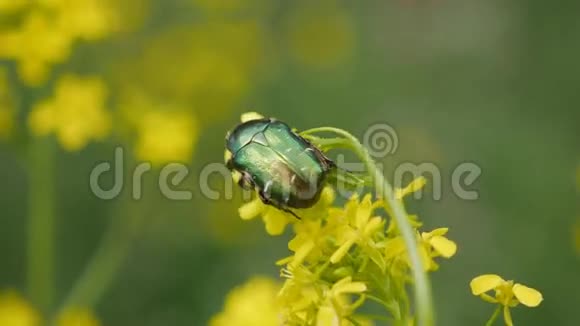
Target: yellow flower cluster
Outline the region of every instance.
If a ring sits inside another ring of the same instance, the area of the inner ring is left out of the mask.
[[[382,200],[373,201],[370,193],[361,198],[355,193],[342,208],[333,206],[335,195],[331,188],[325,188],[318,203],[313,208],[296,211],[303,220],[298,223],[296,218],[289,214],[264,204],[258,198],[240,207],[240,215],[243,220],[261,216],[265,222],[267,233],[274,235],[282,233],[286,224],[294,222],[295,235],[287,246],[294,254],[277,262],[284,267],[281,275],[287,279],[280,293],[284,319],[287,325],[338,325],[348,325],[361,323],[360,317],[355,314],[355,310],[371,297],[381,303],[396,320],[409,319],[410,309],[405,303],[408,299],[404,287],[410,280],[410,263],[404,242],[392,220],[386,228],[387,220],[378,214],[379,209],[386,209]],[[451,258],[458,248],[454,242],[446,238],[447,228],[441,228],[429,232],[417,233],[417,241],[427,271],[437,270],[436,257]],[[425,183],[422,177],[405,188],[398,191],[401,197],[419,190]]]
[[[0,6],[0,16],[4,14],[20,14],[23,18],[21,24],[6,30],[0,30],[0,58],[13,60],[18,63],[18,70],[20,78],[27,84],[31,86],[37,86],[47,79],[51,66],[63,62],[69,57],[73,43],[77,40],[96,40],[106,36],[111,32],[116,24],[116,17],[108,1],[96,0],[54,0],[48,1],[12,0],[10,1],[2,1],[3,5]]]
[[[41,314],[29,303],[18,294],[12,291],[8,291],[0,293],[0,325],[5,326],[40,326],[44,324]],[[90,310],[83,308],[73,308],[65,310],[57,316],[55,326],[100,326],[100,322],[93,314]]]
[[[37,136],[44,136],[54,132],[59,142],[66,150],[73,151],[80,150],[92,139],[100,140],[108,135],[111,125],[111,118],[108,112],[104,107],[106,99],[106,88],[99,78],[82,78],[70,75],[65,75],[59,79],[54,96],[35,105],[30,114],[28,122],[32,133]]]

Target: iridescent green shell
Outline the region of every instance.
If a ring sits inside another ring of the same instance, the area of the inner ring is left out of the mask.
[[[245,122],[237,126],[226,138],[226,148],[229,153],[226,158],[226,165],[233,171],[238,174],[240,184],[245,187],[254,187],[258,192],[263,202],[281,208],[304,208],[311,207],[318,199],[328,172],[335,165],[322,152],[296,133],[287,125],[280,121],[272,119],[260,119]]]

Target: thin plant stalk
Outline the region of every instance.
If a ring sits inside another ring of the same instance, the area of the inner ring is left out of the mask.
[[[329,132],[340,136],[346,140],[346,146],[356,154],[363,162],[366,166],[368,174],[372,178],[377,194],[383,198],[392,212],[393,216],[402,235],[408,252],[412,268],[414,283],[415,300],[417,308],[418,325],[425,326],[430,326],[434,324],[434,313],[430,282],[420,257],[417,245],[416,233],[409,223],[405,209],[402,203],[395,198],[393,189],[380,170],[364,146],[360,143],[358,139],[351,134],[341,129],[330,127],[319,127],[300,132],[305,135],[322,132]]]

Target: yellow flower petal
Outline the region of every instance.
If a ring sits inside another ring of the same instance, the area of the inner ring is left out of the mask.
[[[339,320],[338,316],[336,312],[332,306],[322,306],[318,311],[316,321],[316,326],[335,326],[339,325]]]
[[[369,220],[366,226],[364,227],[363,232],[365,235],[370,236],[376,231],[381,228],[383,220],[381,217],[376,216]]]
[[[442,236],[446,234],[449,230],[449,228],[438,228],[436,229],[435,229],[430,232],[422,233],[422,237],[427,240],[435,236]]]
[[[474,278],[470,283],[471,290],[474,295],[479,295],[495,288],[505,281],[499,276],[494,274],[485,274]]]
[[[289,267],[294,267],[302,263],[304,260],[312,250],[316,244],[312,241],[307,241],[297,250],[294,256],[294,258],[290,264],[291,266]]]
[[[395,192],[395,198],[397,199],[401,199],[409,194],[416,192],[422,189],[426,184],[426,180],[423,176],[419,177],[414,180],[404,188],[402,189],[396,189]]]
[[[257,198],[255,199],[242,205],[238,210],[241,219],[245,220],[249,220],[254,218],[261,214],[263,210],[263,203]]]
[[[91,311],[85,308],[69,308],[58,316],[58,326],[99,326],[101,325],[98,319],[94,315]]]
[[[231,150],[230,152],[227,148],[224,152],[224,162],[226,163],[231,159],[233,155],[232,156]]]
[[[246,112],[241,115],[241,122],[247,122],[247,121],[263,119],[265,117],[260,114],[256,112]]]
[[[354,243],[354,239],[349,239],[338,248],[333,254],[330,259],[330,262],[334,264],[340,261],[346,254],[352,246]]]
[[[356,214],[356,225],[357,229],[362,229],[369,219],[372,211],[372,205],[371,198],[370,194],[366,194],[363,199],[359,205]]]
[[[542,302],[543,298],[542,294],[538,291],[532,288],[531,288],[518,283],[513,286],[513,292],[518,301],[524,305],[530,307],[536,307]]]
[[[346,294],[360,293],[366,291],[367,289],[366,285],[364,283],[360,282],[349,282],[347,283],[338,285],[338,286],[333,287],[333,291],[335,295]]]
[[[319,201],[319,202],[323,204],[328,205],[332,204],[334,201],[336,196],[334,190],[331,188],[333,187],[326,187],[322,190],[321,195]]]
[[[288,218],[284,213],[273,208],[269,208],[263,216],[264,221],[266,230],[268,234],[273,235],[279,235],[283,233],[286,226],[289,222]]]
[[[457,250],[457,246],[456,243],[450,240],[443,236],[434,236],[429,242],[434,249],[442,256],[446,258],[450,258],[451,257],[455,254]]]
[[[11,292],[0,293],[0,325],[5,326],[37,326],[41,325],[41,317],[37,311],[25,300],[17,293],[10,291]]]

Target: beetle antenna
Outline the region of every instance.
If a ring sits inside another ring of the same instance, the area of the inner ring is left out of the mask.
[[[281,207],[278,209],[280,209],[286,212],[291,214],[299,220],[301,221],[303,219],[300,217],[292,211],[290,209]]]

